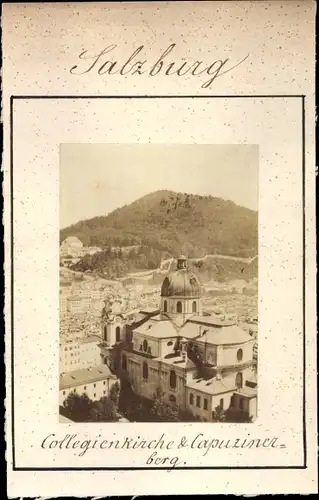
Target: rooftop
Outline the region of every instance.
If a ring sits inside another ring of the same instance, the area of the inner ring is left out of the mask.
[[[195,369],[196,367],[195,365],[189,358],[183,359],[182,356],[176,355],[176,356],[161,358],[162,359],[157,358],[158,360],[167,365],[174,367],[174,366],[182,368],[188,370]]]
[[[151,314],[155,314],[159,312],[159,308],[157,307],[146,307],[140,310],[141,315],[142,314],[147,314],[147,315]]]
[[[241,396],[245,396],[250,399],[256,397],[257,397],[257,389],[256,387],[254,388],[246,386],[242,388],[235,391]]]
[[[194,323],[205,324],[203,325],[214,326],[226,326],[235,325],[236,321],[233,319],[231,319],[226,316],[222,314],[212,314],[206,315],[206,314],[202,316],[192,316],[189,321]]]
[[[195,339],[198,341],[206,342],[212,345],[235,345],[253,341],[253,338],[245,331],[238,326],[234,325],[219,327],[213,326],[201,327],[195,324],[191,321],[189,321],[180,329],[180,335],[188,339]]]
[[[172,322],[166,319],[158,319],[152,318],[147,321],[135,329],[134,332],[139,333],[145,335],[149,337],[158,338],[168,338],[177,337],[178,333],[174,327]]]
[[[74,337],[67,337],[61,334],[60,339],[60,344],[64,345],[65,344],[75,343],[80,344],[96,343],[101,342],[102,338],[97,335],[91,335],[84,337],[78,337],[80,336]],[[81,330],[77,330],[75,331],[79,331]]]
[[[234,391],[237,389],[234,385],[231,385],[224,380],[210,379],[211,380],[198,379],[196,380],[192,380],[185,385],[190,389],[191,389],[212,395],[216,395]]]
[[[102,340],[102,338],[97,335],[89,335],[89,336],[83,338],[81,341],[84,344],[90,343],[101,342]]]
[[[110,378],[113,379],[117,377],[112,373],[107,365],[100,365],[92,367],[80,369],[60,374],[59,385],[61,390],[68,388],[91,383],[93,382]]]
[[[81,241],[81,240],[74,236],[70,236],[68,237],[64,240],[63,241],[62,243],[74,244],[74,243],[83,245]]]

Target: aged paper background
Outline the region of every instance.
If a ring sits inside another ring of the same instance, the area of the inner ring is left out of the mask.
[[[5,5],[3,9],[3,113],[5,136],[4,156],[6,311],[7,419],[6,429],[8,472],[8,492],[10,496],[35,496],[216,493],[256,494],[261,493],[311,493],[317,490],[316,467],[315,273],[314,112],[314,2],[214,2],[139,4],[87,4]],[[147,452],[93,452],[82,457],[64,450],[43,450],[40,443],[51,432],[62,438],[66,431],[85,437],[125,435],[151,437],[161,432],[161,426],[151,424],[99,425],[73,424],[69,430],[57,421],[59,327],[58,319],[59,145],[72,142],[115,143],[258,144],[260,153],[259,180],[259,390],[258,417],[254,425],[164,424],[163,429],[168,439],[178,435],[195,436],[198,432],[227,439],[244,438],[249,432],[254,438],[278,437],[285,447],[276,449],[222,450],[203,456],[195,450],[179,454],[193,470],[65,471],[56,468],[146,467]],[[124,76],[71,75],[69,70],[77,61],[78,55],[85,47],[96,53],[111,43],[118,44],[117,55],[126,58],[137,46],[145,45],[148,57],[155,59],[170,43],[176,43],[174,56],[176,60],[186,57],[208,61],[228,56],[234,64],[249,55],[246,63],[215,80],[209,89],[199,88],[204,79],[138,75]],[[306,342],[306,456],[303,449],[303,244],[302,170],[303,158],[303,101],[305,105],[305,130]],[[28,97],[13,100],[14,249],[14,359],[11,355],[11,309],[10,100],[11,95]],[[116,95],[213,96],[196,99],[71,99],[76,96],[112,96]],[[14,363],[14,439],[12,443],[11,367]],[[30,96],[56,96],[52,99],[31,99]],[[294,96],[278,98],[262,97],[271,95]],[[12,444],[16,455],[13,467]],[[222,469],[200,470],[208,466]]]

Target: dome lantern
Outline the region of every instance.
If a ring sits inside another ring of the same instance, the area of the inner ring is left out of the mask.
[[[187,260],[185,256],[184,255],[180,255],[178,259],[177,260],[177,269],[186,269],[187,265]]]

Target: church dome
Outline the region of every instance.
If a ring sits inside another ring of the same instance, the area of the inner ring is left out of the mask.
[[[161,290],[161,297],[180,297],[199,298],[201,294],[201,288],[200,283],[198,279],[195,274],[189,271],[186,265],[186,258],[183,256],[179,256],[177,263],[177,270],[171,273],[164,279]]]

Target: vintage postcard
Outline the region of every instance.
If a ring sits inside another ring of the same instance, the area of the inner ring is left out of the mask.
[[[107,496],[142,495],[163,494],[308,494],[317,492],[316,299],[314,43],[315,6],[312,1],[200,2],[137,2],[4,4],[2,12],[3,83],[5,282],[6,438],[9,497]]]
[[[59,394],[60,414],[72,421],[167,422],[193,421],[210,422],[251,422],[257,417],[258,269],[258,147],[245,145],[119,145],[63,144],[60,150],[60,380]],[[105,169],[106,164],[117,165],[113,170]],[[128,160],[132,175],[127,176]]]

